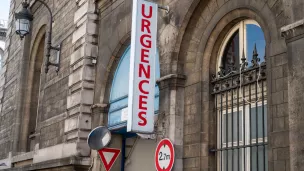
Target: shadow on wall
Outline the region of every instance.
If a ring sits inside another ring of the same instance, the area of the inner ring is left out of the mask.
[[[4,51],[0,46],[0,58],[1,60],[4,55]],[[0,164],[0,166],[1,166],[1,165]]]
[[[155,171],[155,166],[154,161],[155,151],[157,144],[157,142],[152,140],[149,140],[139,139],[135,146],[134,145],[134,149],[132,153],[128,158],[126,162],[125,169],[125,171],[138,171],[142,170],[142,163],[145,163],[145,171]],[[128,144],[128,138],[127,140],[127,146]]]

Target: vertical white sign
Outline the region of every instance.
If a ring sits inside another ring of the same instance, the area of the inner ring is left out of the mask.
[[[132,24],[131,43],[130,66],[129,87],[128,110],[128,119],[127,130],[128,132],[143,133],[152,133],[154,130],[154,106],[155,84],[155,61],[157,50],[156,43],[157,37],[157,13],[158,8],[157,4],[149,2],[142,0],[133,0]]]

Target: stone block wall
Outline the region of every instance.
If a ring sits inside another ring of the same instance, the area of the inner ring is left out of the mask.
[[[271,170],[287,170],[290,168],[290,164],[289,159],[290,159],[289,150],[290,145],[289,142],[289,128],[288,105],[288,69],[287,65],[288,61],[287,54],[284,53],[269,57],[267,60],[269,68],[272,68],[268,71],[270,82],[272,92],[268,92],[272,98],[270,100],[272,105],[269,105],[267,110],[269,123],[268,128],[269,133],[270,131],[270,143],[269,147],[271,149],[268,154],[271,161],[269,164]]]
[[[290,131],[288,93],[288,64],[289,60],[284,40],[279,35],[278,29],[290,22],[291,4],[283,0],[209,0],[205,1],[195,0],[155,0],[154,2],[171,6],[169,14],[159,10],[159,21],[158,46],[160,55],[161,73],[161,78],[158,82],[160,86],[160,114],[165,118],[158,130],[174,142],[176,150],[176,164],[174,170],[179,171],[216,170],[216,159],[214,153],[210,153],[210,149],[216,145],[216,128],[214,100],[210,90],[210,76],[216,72],[216,53],[229,27],[244,17],[254,19],[262,25],[267,43],[267,95],[269,131],[269,171],[276,170],[289,170],[289,135]],[[57,74],[52,66],[48,74],[44,74],[44,66],[42,70],[38,102],[38,113],[30,113],[29,117],[37,114],[36,132],[31,136],[33,144],[30,150],[38,150],[33,156],[33,161],[45,162],[48,158],[34,158],[46,155],[49,151],[69,149],[72,153],[52,156],[51,160],[63,157],[76,155],[86,157],[90,156],[90,151],[86,143],[86,137],[91,129],[93,120],[96,125],[104,124],[106,119],[106,107],[109,102],[109,94],[114,73],[121,55],[130,42],[132,0],[45,0],[51,8],[54,16],[52,45],[62,45],[60,70]],[[28,152],[22,146],[21,136],[27,136],[20,127],[26,119],[23,115],[23,110],[27,102],[24,97],[24,92],[29,90],[23,86],[29,84],[23,74],[32,71],[29,67],[35,58],[31,52],[38,46],[35,39],[45,24],[47,29],[49,19],[47,11],[39,2],[30,7],[35,17],[32,23],[32,33],[22,41],[14,32],[13,13],[21,9],[21,0],[11,1],[10,27],[7,34],[6,47],[0,79],[0,161],[9,157],[9,152],[13,152],[13,156]],[[95,104],[103,108],[102,112],[97,112],[99,121],[93,119],[91,107]],[[55,61],[57,53],[51,52],[51,61]],[[69,170],[73,167],[65,167],[57,170]]]
[[[41,148],[45,148],[51,146],[52,146],[63,143],[64,139],[63,140],[63,135],[64,121],[60,121],[50,125],[44,126],[46,127],[41,128],[40,135],[39,147]]]
[[[40,135],[35,139],[35,143],[38,144],[40,149],[64,143],[65,139],[63,132],[64,126],[63,116],[59,120],[58,118],[66,113],[68,89],[68,81],[70,57],[72,53],[72,34],[75,29],[73,21],[76,8],[76,4],[74,1],[64,0],[57,0],[53,1],[49,1],[48,4],[52,11],[54,20],[53,24],[52,41],[53,46],[61,45],[60,68],[58,73],[55,72],[55,67],[50,66],[49,72],[45,75],[44,71],[45,67],[43,66],[41,71],[40,84],[39,100],[36,130],[35,134]],[[32,7],[34,17],[31,43],[31,47],[37,46],[35,40],[35,35],[37,35],[40,30],[42,25],[46,25],[46,32],[47,30],[49,18],[48,10],[38,2]],[[56,52],[52,50],[50,61],[55,62],[56,60]],[[31,116],[36,113],[30,113]]]
[[[23,106],[30,102],[21,98],[25,92],[30,90],[25,88],[26,86],[31,87],[27,81],[22,79],[23,76],[27,77],[31,70],[28,66],[35,61],[36,56],[32,56],[33,50],[39,46],[36,39],[44,24],[48,28],[49,14],[45,7],[38,2],[33,5],[33,0],[30,7],[34,17],[32,24],[31,34],[21,41],[19,36],[15,35],[14,20],[14,12],[21,10],[21,1],[11,1],[11,6],[8,35],[6,40],[7,44],[1,75],[1,103],[0,126],[0,144],[1,148],[0,153],[0,159],[4,159],[8,157],[8,153],[13,151],[13,155],[17,155],[23,152],[28,152],[20,147],[24,142],[20,142],[20,136],[24,134],[20,128],[23,119],[29,119],[34,116],[37,117],[37,121],[32,123],[37,130],[30,133],[27,137],[31,134],[34,136],[34,143],[31,141],[31,150],[34,150],[35,146],[41,149],[66,142],[63,131],[64,129],[64,120],[66,116],[67,102],[67,98],[69,91],[68,86],[70,70],[70,59],[72,52],[72,39],[75,28],[74,19],[74,14],[77,9],[77,5],[76,1],[64,0],[46,1],[52,11],[54,17],[52,43],[55,47],[61,43],[62,49],[61,48],[60,70],[57,74],[54,67],[51,66],[48,74],[44,74],[44,66],[41,67],[40,85],[38,101],[38,113],[32,111],[29,118],[23,116],[24,109]],[[56,62],[56,52],[52,51],[50,61]],[[26,72],[26,74],[22,76],[22,72]],[[40,58],[44,58],[43,54]]]
[[[0,117],[0,136],[2,137],[0,141],[0,155],[0,159],[5,159],[9,156],[9,152],[13,151],[13,141],[15,140],[14,135],[16,131],[14,127],[16,124],[16,110],[17,104],[15,103],[17,98],[16,92],[18,87],[17,72],[21,62],[17,59],[22,56],[22,43],[18,41],[14,41],[18,39],[18,38],[15,34],[12,28],[13,20],[13,16],[11,15],[15,10],[20,2],[11,2],[10,9],[10,15],[8,23],[8,27],[7,36],[6,41],[5,39],[6,45],[4,55],[2,61],[2,65],[0,77],[0,112],[1,110]]]

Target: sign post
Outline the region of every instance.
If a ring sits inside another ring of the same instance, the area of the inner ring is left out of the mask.
[[[128,108],[128,114],[127,131],[137,133],[153,133],[154,129],[154,105],[155,83],[155,62],[157,50],[157,25],[158,5],[154,3],[141,0],[133,0],[132,25],[131,41],[130,64],[129,89]]]
[[[120,149],[110,148],[104,148],[110,143],[111,139],[111,134],[109,130],[105,127],[101,126],[92,130],[88,136],[88,138],[87,142],[90,148],[94,150],[97,150],[103,163],[106,170],[107,171],[109,171],[115,162],[119,155],[121,150]]]
[[[164,139],[160,141],[156,149],[155,156],[155,164],[157,171],[171,171],[172,167],[173,169],[175,153],[174,152],[174,147],[172,143],[169,139]]]

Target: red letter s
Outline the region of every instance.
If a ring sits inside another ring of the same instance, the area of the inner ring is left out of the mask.
[[[144,116],[146,115],[146,112],[139,112],[138,117],[139,115],[139,117],[142,122],[139,121],[138,124],[140,126],[146,126],[147,122],[147,120]]]

